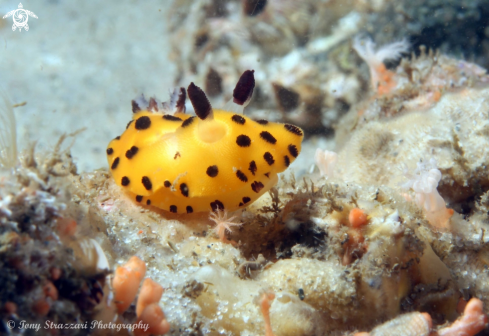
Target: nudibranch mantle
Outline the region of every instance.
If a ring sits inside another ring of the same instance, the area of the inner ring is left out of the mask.
[[[262,120],[255,121],[241,114],[251,97],[254,86],[253,71],[247,70],[241,77],[234,91],[233,100],[222,110],[212,108],[203,91],[192,83],[187,91],[197,116],[185,114],[185,88],[175,90],[169,103],[159,103],[153,97],[147,102],[143,97],[132,101],[133,117],[124,133],[110,142],[107,149],[107,156],[110,170],[115,180],[136,202],[157,207],[175,213],[205,212],[223,210],[232,211],[250,204],[275,185],[278,179],[277,174],[284,171],[300,153],[303,133],[299,127]]]

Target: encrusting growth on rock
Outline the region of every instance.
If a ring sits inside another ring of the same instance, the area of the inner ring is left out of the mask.
[[[450,325],[430,333],[433,325],[431,316],[427,313],[423,313],[415,312],[401,315],[373,329],[370,333],[366,332],[355,333],[354,336],[373,336],[388,335],[411,336],[473,336],[488,327],[489,320],[487,315],[483,311],[483,305],[482,301],[476,298],[472,298],[467,304],[461,317]]]
[[[144,336],[152,334],[160,335],[165,334],[170,330],[170,325],[167,320],[164,313],[158,304],[164,291],[161,285],[148,278],[144,280],[136,305],[136,314],[138,317],[138,322],[149,326],[148,330],[138,329],[134,332],[136,336]]]
[[[329,178],[334,178],[334,170],[337,162],[338,154],[332,151],[324,150],[324,151],[317,147],[315,155],[315,162],[318,167],[320,171],[320,176],[325,176]]]
[[[275,298],[275,294],[271,291],[266,291],[261,294],[260,299],[260,307],[265,323],[265,336],[275,336],[275,335],[272,330],[270,319],[270,307],[272,302]]]
[[[367,224],[367,216],[363,210],[358,208],[355,208],[350,211],[349,216],[349,220],[350,226],[354,228],[358,228],[366,224]]]
[[[146,264],[139,258],[133,255],[125,265],[116,269],[114,278],[112,283],[115,294],[115,300],[118,312],[120,314],[127,310],[130,305],[134,300],[138,291],[140,283],[144,277],[146,272]]]
[[[409,49],[409,43],[405,40],[400,41],[385,45],[375,50],[375,43],[370,39],[363,40],[356,37],[353,44],[353,47],[361,58],[368,64],[370,70],[371,82],[374,91],[380,95],[388,94],[396,86],[396,82],[394,78],[394,72],[387,69],[384,63],[386,61],[394,61],[400,58],[402,54],[407,52]]]
[[[163,287],[151,279],[147,277],[144,281],[139,294],[136,307],[136,316],[140,316],[145,308],[149,305],[153,303],[157,303],[161,299],[163,292]]]
[[[359,332],[354,334],[354,336],[385,336],[389,335],[406,336],[429,336],[432,325],[432,320],[429,314],[417,312],[410,313],[401,315],[378,326],[370,332]]]
[[[368,245],[365,241],[364,230],[361,229],[368,224],[368,218],[364,210],[358,208],[354,208],[349,211],[348,217],[348,221],[347,225],[348,229],[345,235],[345,237],[341,244],[342,246],[342,251],[340,256],[343,265],[347,265],[351,264],[355,260],[362,256],[368,249]]]
[[[440,228],[447,228],[450,217],[453,215],[454,211],[451,209],[447,209],[444,200],[438,192],[437,188],[442,175],[439,169],[437,169],[436,159],[432,158],[427,162],[418,162],[417,167],[413,174],[409,174],[405,169],[405,175],[410,179],[401,186],[405,189],[411,189],[416,193],[415,198],[415,203],[423,209],[429,222],[434,226]]]
[[[473,336],[475,335],[489,326],[489,321],[488,316],[484,313],[483,308],[483,304],[481,300],[477,298],[470,299],[465,308],[462,316],[451,325],[447,327],[441,329],[437,332],[431,336],[458,336],[462,335],[467,336]]]

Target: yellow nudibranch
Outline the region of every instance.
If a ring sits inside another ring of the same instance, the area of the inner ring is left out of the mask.
[[[133,117],[123,134],[110,142],[107,149],[107,157],[111,172],[115,180],[136,202],[157,207],[175,213],[205,212],[223,210],[232,211],[250,204],[277,183],[277,174],[284,171],[300,153],[304,132],[297,126],[247,118],[241,114],[251,98],[255,84],[253,70],[243,72],[233,92],[233,98],[223,110],[213,110],[204,92],[191,82],[187,91],[197,117],[185,114],[185,88],[175,89],[169,102],[162,103],[153,98],[147,101],[142,97],[132,101]]]

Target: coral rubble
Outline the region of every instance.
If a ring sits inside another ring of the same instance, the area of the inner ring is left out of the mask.
[[[89,237],[76,234],[77,222],[87,229],[89,224],[82,219],[83,213],[70,200],[72,188],[68,176],[77,172],[68,150],[60,150],[62,138],[52,154],[35,156],[34,147],[22,158],[22,162],[9,170],[2,170],[0,190],[0,306],[0,333],[22,334],[37,331],[23,329],[22,323],[44,326],[47,320],[59,324],[79,322],[88,325],[95,317],[103,298],[109,266],[104,253],[97,241]],[[84,334],[81,329],[71,334]]]
[[[489,47],[488,34],[482,31],[487,27],[488,17],[487,13],[489,1],[485,0],[462,1],[458,0],[438,0],[426,1],[420,0],[410,1],[403,0],[399,1],[360,1],[362,7],[370,13],[366,17],[364,29],[373,36],[375,40],[381,43],[387,43],[393,40],[407,38],[414,42],[416,50],[421,44],[433,49],[439,49],[444,53],[453,55],[459,58],[466,57],[487,68],[489,64],[487,54]]]
[[[231,88],[243,70],[251,68],[256,70],[256,95],[250,106],[253,117],[275,121],[279,120],[295,124],[310,132],[331,132],[333,126],[350,105],[358,101],[364,83],[356,66],[359,62],[358,57],[350,52],[350,37],[357,33],[362,21],[360,13],[351,10],[353,1],[243,1],[175,1],[169,16],[173,50],[172,59],[177,60],[178,70],[176,81],[178,85],[196,80],[207,84],[205,90],[214,105],[224,102],[231,97]],[[248,11],[250,6],[259,10]],[[260,3],[259,7],[247,3]]]

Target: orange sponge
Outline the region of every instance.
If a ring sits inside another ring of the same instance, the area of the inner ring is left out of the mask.
[[[119,314],[123,313],[130,305],[136,297],[140,284],[146,272],[146,264],[139,258],[133,255],[125,265],[116,269],[114,278],[112,282],[115,294],[114,298],[117,308]]]
[[[153,303],[158,303],[162,297],[163,291],[163,287],[151,279],[147,277],[144,281],[139,294],[136,307],[136,316],[140,317],[145,307]]]
[[[151,335],[149,334],[157,335],[161,335],[167,333],[170,329],[170,325],[166,319],[164,313],[157,303],[153,303],[145,307],[137,321],[149,326],[149,329],[145,332],[144,329],[135,329],[135,336]]]
[[[358,208],[355,208],[350,211],[349,216],[349,222],[351,227],[358,228],[366,224],[367,224],[367,216],[363,210]]]

